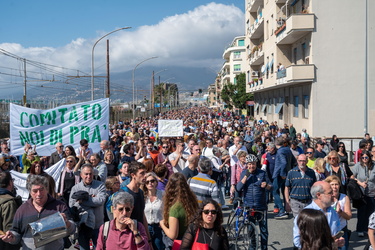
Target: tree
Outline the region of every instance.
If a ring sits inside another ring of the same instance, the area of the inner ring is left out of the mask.
[[[246,101],[253,100],[253,94],[249,93],[246,93],[246,77],[245,73],[242,73],[236,76],[236,84],[234,84],[230,83],[224,86],[222,91],[221,94],[221,98],[226,104],[228,109],[233,109],[233,107],[241,109],[245,109],[247,107],[246,102]]]

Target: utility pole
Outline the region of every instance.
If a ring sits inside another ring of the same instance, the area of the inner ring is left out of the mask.
[[[163,89],[160,82],[160,75],[159,78],[159,82],[160,96],[160,114],[162,111],[162,89]]]
[[[23,104],[26,108],[27,103],[26,88],[27,79],[25,78],[27,78],[26,75],[26,60],[25,58],[23,59],[24,63],[24,93],[23,100]]]
[[[110,98],[110,73],[109,56],[109,41],[107,38],[107,76],[106,91],[106,95],[105,93],[106,98]]]
[[[155,81],[154,77],[155,75],[153,70],[152,74],[151,87],[150,102],[151,106],[150,108],[151,116],[155,115],[154,114],[154,79]]]

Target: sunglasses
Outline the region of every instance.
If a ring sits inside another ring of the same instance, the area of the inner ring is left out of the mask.
[[[217,214],[217,210],[202,210],[203,213],[207,215],[210,213],[213,215],[216,215]]]
[[[65,162],[69,163],[73,163],[73,161],[72,160],[68,160]]]
[[[362,157],[362,159],[369,159],[369,157]]]
[[[313,154],[313,152],[306,152],[306,154]]]
[[[328,157],[328,160],[336,160],[338,158],[336,157]]]
[[[130,212],[131,210],[131,208],[127,207],[124,207],[116,209],[121,213],[125,210],[126,212]]]
[[[59,148],[63,148],[65,146],[61,145],[63,146],[59,146]]]
[[[344,146],[340,146],[337,148],[344,148]]]
[[[153,179],[154,180],[148,180],[144,183],[148,184],[151,183],[155,183],[157,181]]]
[[[162,148],[166,148],[166,149],[170,147],[166,146],[163,146]]]

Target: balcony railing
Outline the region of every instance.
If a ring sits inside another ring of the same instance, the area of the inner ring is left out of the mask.
[[[277,44],[291,44],[310,33],[315,29],[315,14],[293,14],[286,20],[285,24],[285,28],[282,26],[274,32],[277,36],[276,40]]]
[[[257,50],[259,51],[255,51],[250,58],[250,65],[259,65],[263,63],[264,61],[264,51],[262,50]]]
[[[247,8],[249,12],[256,12],[258,10],[259,6],[263,4],[263,0],[249,0],[248,4],[248,8]]]
[[[253,24],[250,29],[250,39],[258,39],[262,37],[264,33],[264,19],[261,14],[263,12],[260,12],[260,14]]]
[[[287,68],[280,71],[276,72],[276,83],[277,85],[287,83],[308,82],[312,82],[315,78],[315,66],[312,64],[306,64],[302,65],[292,65],[287,67]]]

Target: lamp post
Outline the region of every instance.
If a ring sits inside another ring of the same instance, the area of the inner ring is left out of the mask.
[[[136,111],[134,99],[135,92],[134,87],[135,89],[135,71],[138,66],[143,63],[149,60],[157,58],[155,55],[155,57],[151,57],[144,60],[137,64],[134,68],[132,72],[132,87],[133,91],[132,96],[133,108],[132,106],[133,116],[132,114],[133,118],[133,122],[135,119],[135,109]]]
[[[94,44],[92,48],[91,69],[91,100],[94,100],[94,49],[98,42],[104,38],[105,37],[113,33],[122,30],[129,29],[132,27],[123,27],[110,32],[106,34],[97,40]]]

